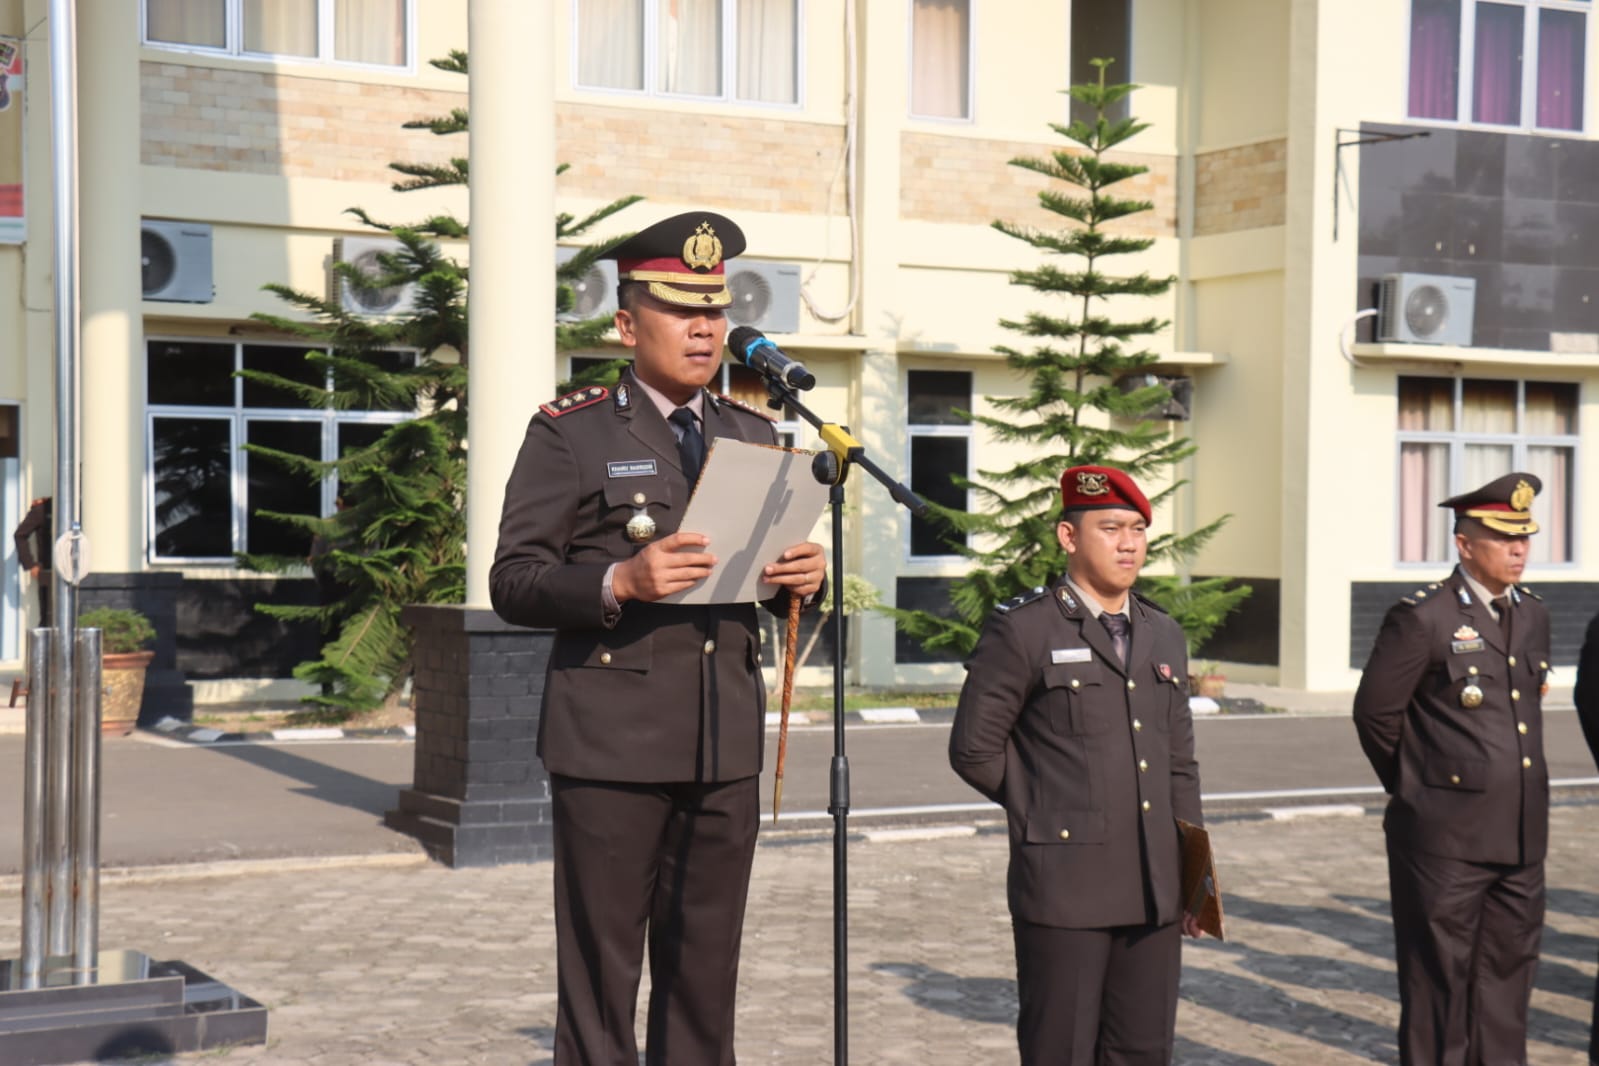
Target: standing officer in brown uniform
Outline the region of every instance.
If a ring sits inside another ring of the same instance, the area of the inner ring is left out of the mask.
[[[1550,647],[1550,616],[1536,597],[1518,584],[1528,553],[1528,539],[1538,528],[1529,511],[1542,482],[1531,474],[1513,473],[1439,505],[1453,509],[1459,565],[1445,582],[1417,590],[1388,611],[1355,697],[1354,717],[1361,743],[1390,799],[1385,820],[1401,1009],[1399,1040],[1402,1064],[1525,1063],[1526,1024],[1544,917],[1549,782],[1543,751],[1541,707]]]
[[[772,445],[776,431],[765,416],[705,391],[721,367],[728,293],[722,263],[744,249],[743,233],[722,215],[696,212],[661,221],[613,250],[620,279],[616,329],[636,359],[613,390],[592,387],[543,406],[534,416],[507,487],[491,589],[494,609],[510,623],[555,629],[540,722],[539,750],[550,775],[553,805],[558,976],[557,1066],[637,1066],[633,1019],[647,937],[652,984],[647,1026],[647,1063],[713,1066],[734,1063],[734,1008],[741,931],[759,814],[757,787],[765,726],[756,607],[752,604],[682,605],[655,602],[704,580],[716,564],[715,552],[738,549],[677,528],[710,442],[719,436]],[[788,595],[816,596],[826,566],[819,544],[790,547],[765,573],[782,590],[765,605],[785,614]]]
[[[53,497],[41,497],[31,501],[30,508],[13,533],[20,568],[27,572],[36,586],[39,602],[39,613],[36,625],[42,629],[52,626],[52,573]]]
[[[1186,691],[1186,641],[1177,623],[1132,589],[1146,556],[1150,504],[1131,478],[1119,470],[1082,465],[1062,474],[1063,513],[1056,535],[1071,558],[1069,572],[1050,589],[1038,588],[998,607],[969,662],[950,741],[950,765],[972,786],[1007,810],[1011,848],[1007,894],[1013,921],[1020,1004],[1018,1040],[1024,1064],[1165,1064],[1172,1059],[1182,932],[1199,933],[1181,901],[1181,851],[1177,819],[1201,825],[1200,787]]]

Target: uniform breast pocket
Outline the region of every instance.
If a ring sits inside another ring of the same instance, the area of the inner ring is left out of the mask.
[[[603,492],[606,508],[605,519],[608,525],[627,530],[629,540],[638,543],[646,543],[675,530],[678,517],[674,514],[672,485],[660,474],[607,477]],[[616,469],[619,464],[611,463],[609,468]]]
[[[1483,700],[1486,684],[1498,676],[1499,668],[1491,657],[1485,654],[1451,655],[1446,665],[1449,688],[1460,706],[1469,709],[1479,706]]]
[[[1111,727],[1111,716],[1106,706],[1104,668],[1097,662],[1050,664],[1043,669],[1043,681],[1049,695],[1050,721],[1055,730],[1068,735],[1082,735],[1106,732]]]

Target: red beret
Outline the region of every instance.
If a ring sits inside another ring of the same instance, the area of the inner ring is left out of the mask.
[[[1126,472],[1104,466],[1086,465],[1069,468],[1061,475],[1062,510],[1128,509],[1138,512],[1147,524],[1153,519],[1150,502]]]

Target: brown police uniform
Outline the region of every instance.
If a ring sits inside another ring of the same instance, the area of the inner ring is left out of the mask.
[[[1181,861],[1177,819],[1202,825],[1199,779],[1187,693],[1185,640],[1179,625],[1148,600],[1130,593],[1127,608],[1131,629],[1125,665],[1105,627],[1064,579],[1002,604],[991,617],[969,662],[950,741],[950,764],[962,778],[1007,811],[1011,847],[1007,895],[1014,926],[1020,1005],[1018,1040],[1023,1064],[1170,1063],[1180,965]]]
[[[765,699],[755,604],[687,605],[634,601],[606,609],[607,571],[654,540],[677,531],[691,490],[673,428],[628,369],[613,390],[591,387],[541,407],[531,422],[506,490],[498,550],[490,578],[493,606],[507,622],[555,629],[540,721],[539,750],[552,779],[559,998],[555,1056],[557,1066],[636,1066],[634,1014],[646,935],[652,976],[647,1063],[731,1064],[739,945],[759,812],[756,788],[762,757]],[[720,437],[773,445],[775,428],[762,414],[701,390],[701,414],[706,447]],[[718,216],[696,213],[661,222],[617,250],[624,280],[629,252],[678,249],[707,218],[733,255],[744,244],[735,226]],[[656,280],[650,292],[661,299],[690,289]],[[719,265],[704,292],[723,295]],[[786,592],[766,605],[786,612]]]
[[[52,497],[43,497],[34,501],[13,534],[20,570],[29,571],[36,565],[40,568],[38,575],[33,578],[39,602],[39,613],[36,624],[45,629],[52,625],[52,521],[53,501]]]
[[[1573,697],[1582,730],[1595,761],[1599,766],[1599,613],[1588,623],[1580,652]],[[1591,1063],[1599,1063],[1599,983],[1596,983],[1593,1012],[1590,1033],[1589,1057]]]
[[[1459,567],[1446,581],[1419,589],[1389,609],[1366,666],[1354,703],[1354,719],[1363,749],[1390,798],[1385,821],[1401,1003],[1400,1052],[1404,1064],[1525,1063],[1526,1018],[1538,956],[1544,911],[1549,779],[1544,757],[1541,699],[1548,672],[1550,627],[1548,611],[1528,589],[1511,585],[1498,621]],[[1537,531],[1527,511],[1538,483],[1529,475],[1511,475],[1476,492],[1444,503],[1475,517],[1468,504],[1482,493],[1499,498],[1515,491],[1519,518],[1488,518],[1490,529]],[[1513,483],[1529,483],[1524,495]]]

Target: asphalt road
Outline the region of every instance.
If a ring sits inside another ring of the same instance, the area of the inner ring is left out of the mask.
[[[102,860],[107,867],[294,856],[304,857],[413,851],[416,843],[381,826],[382,813],[395,805],[397,791],[411,782],[413,747],[409,741],[348,741],[200,746],[142,737],[108,740],[103,747]],[[1372,801],[1373,780],[1346,717],[1202,718],[1196,726],[1203,784],[1209,805],[1281,806],[1293,799],[1225,798],[1236,794],[1325,789]],[[887,808],[955,807],[920,817],[973,819],[997,814],[947,769],[947,724],[849,727],[852,825],[878,817],[871,812]],[[808,727],[791,730],[785,785],[783,827],[826,826],[828,771],[834,738],[829,727]],[[16,873],[20,867],[23,738],[0,736],[0,874]],[[1547,753],[1555,779],[1593,778],[1595,769],[1572,712],[1546,714]],[[775,736],[769,736],[763,803],[770,805]],[[1301,795],[1301,799],[1330,802],[1334,796]]]

